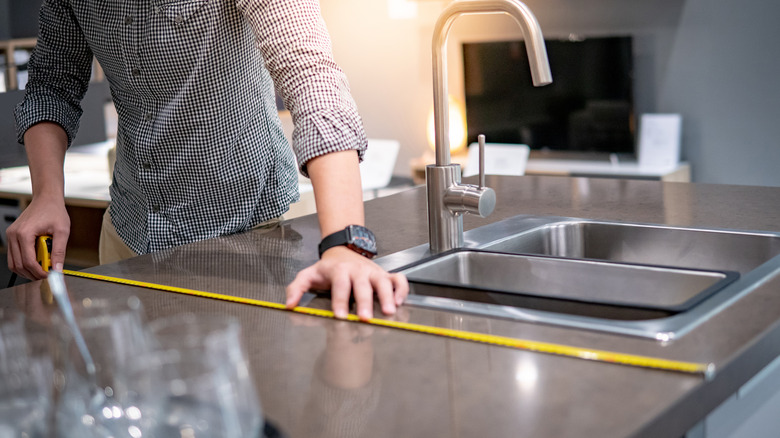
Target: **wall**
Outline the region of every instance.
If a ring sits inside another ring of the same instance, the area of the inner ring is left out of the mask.
[[[426,150],[425,123],[432,100],[430,57],[430,41],[433,25],[441,9],[440,2],[420,3],[418,18],[406,20],[393,20],[388,17],[387,0],[321,0],[322,12],[332,37],[336,60],[348,75],[352,92],[357,102],[369,137],[395,139],[402,142],[395,173],[409,176],[409,160],[420,155]]]
[[[775,172],[773,164],[780,162],[778,111],[772,105],[780,100],[772,79],[780,73],[780,56],[760,56],[772,52],[773,17],[780,16],[780,3],[770,0],[749,0],[716,5],[707,0],[527,0],[526,4],[534,11],[546,36],[629,34],[635,36],[637,112],[681,112],[685,119],[682,157],[692,162],[694,182],[780,186],[780,172]],[[416,19],[395,20],[388,18],[388,0],[321,0],[322,10],[333,40],[336,59],[346,72],[370,137],[399,139],[403,147],[396,166],[396,174],[408,176],[410,160],[426,152],[425,122],[432,103],[430,55],[433,26],[446,1],[419,1]],[[466,41],[519,38],[519,29],[506,15],[464,16],[454,23],[448,46],[450,93],[462,96],[462,72],[459,43]]]
[[[777,48],[778,30],[777,19],[780,15],[780,3],[773,0],[745,0],[737,2],[716,2],[705,0],[686,0],[675,42],[669,57],[669,65],[661,81],[664,85],[657,95],[660,110],[681,112],[685,117],[684,143],[686,156],[694,165],[694,180],[704,182],[780,186],[780,173],[777,168],[780,161],[780,87],[775,83],[780,75],[780,52]]]

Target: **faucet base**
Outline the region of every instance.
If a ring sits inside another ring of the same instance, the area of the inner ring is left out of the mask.
[[[448,192],[451,187],[459,185],[461,180],[461,170],[459,164],[449,164],[447,165],[427,165],[426,170],[428,216],[430,247],[431,252],[435,254],[461,247],[463,243],[463,220],[461,214],[451,212],[445,201]]]

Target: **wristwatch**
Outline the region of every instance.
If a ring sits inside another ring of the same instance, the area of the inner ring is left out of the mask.
[[[333,247],[343,245],[360,254],[370,259],[376,256],[377,252],[376,241],[374,234],[368,229],[359,225],[349,225],[344,229],[329,235],[324,238],[319,245],[319,253],[320,259],[325,251]]]

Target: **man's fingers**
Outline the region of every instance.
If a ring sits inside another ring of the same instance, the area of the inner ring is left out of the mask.
[[[291,309],[297,306],[304,292],[307,288],[301,285],[302,281],[300,281],[296,278],[286,289],[286,308]]]
[[[340,319],[346,319],[349,312],[348,307],[349,299],[352,289],[352,283],[348,273],[335,272],[331,284],[331,294],[332,306],[335,316]]]
[[[27,271],[24,266],[20,246],[17,240],[9,238],[8,261],[8,265],[10,270],[28,279],[33,279],[32,274]]]
[[[390,279],[393,284],[395,300],[396,305],[398,306],[402,305],[409,293],[409,286],[408,281],[405,275],[397,273],[393,274],[390,274]]]
[[[332,253],[328,260],[323,259],[308,268],[301,271],[287,288],[287,298],[286,305],[288,309],[297,305],[304,293],[312,289],[331,289],[331,306],[336,318],[344,319],[348,316],[350,296],[354,296],[358,315],[364,322],[374,317],[374,294],[378,298],[383,314],[393,315],[409,294],[409,287],[406,277],[401,274],[388,273],[378,266],[356,254],[347,252],[340,255],[350,255],[339,260],[338,253]]]
[[[367,321],[373,317],[373,288],[368,279],[362,276],[358,276],[352,280],[352,287],[357,306],[357,313],[361,320]]]
[[[18,240],[21,265],[22,265],[23,272],[19,272],[29,279],[36,280],[46,278],[47,274],[39,264],[37,258],[35,237],[20,236]]]
[[[52,244],[51,259],[52,267],[56,270],[61,271],[64,264],[69,233],[55,233],[52,237]]]
[[[286,293],[287,297],[286,302],[286,308],[291,309],[297,306],[304,293],[313,288],[315,283],[320,277],[315,270],[310,267],[299,272],[294,280],[290,283],[286,289]]]
[[[374,282],[374,287],[383,313],[387,315],[393,315],[396,310],[396,303],[394,299],[393,283],[390,278],[382,275]]]

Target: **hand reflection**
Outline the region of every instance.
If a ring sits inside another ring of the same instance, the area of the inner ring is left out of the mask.
[[[377,363],[373,340],[378,328],[369,324],[326,319],[291,313],[289,317],[292,323],[297,326],[324,327],[326,331],[326,345],[316,361],[310,392],[303,411],[306,415],[298,423],[299,429],[295,435],[313,437],[343,438],[369,436],[366,426],[371,415],[375,413],[380,400],[381,384],[381,364]],[[408,310],[400,306],[392,319],[404,321],[408,320]]]
[[[318,362],[320,367],[320,375],[324,382],[336,388],[349,389],[356,389],[366,386],[371,380],[374,364],[374,354],[372,338],[375,328],[367,324],[359,324],[343,321],[337,321],[327,326],[326,349],[322,352]]]

